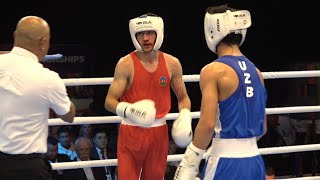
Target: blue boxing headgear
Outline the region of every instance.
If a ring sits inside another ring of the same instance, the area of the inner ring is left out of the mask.
[[[250,12],[246,10],[240,10],[232,12],[228,9],[227,11],[223,13],[219,13],[211,14],[207,12],[205,15],[204,22],[204,30],[206,42],[209,49],[215,53],[216,53],[216,47],[219,42],[230,33],[242,34],[242,39],[240,43],[240,47],[241,46],[245,39],[247,28],[251,26],[251,19]]]
[[[138,51],[143,51],[142,48],[138,42],[136,38],[136,33],[144,31],[155,31],[157,35],[157,37],[154,45],[153,50],[158,50],[161,46],[163,42],[164,34],[164,24],[162,18],[158,16],[151,16],[147,14],[146,14],[130,20],[129,23],[129,27],[131,38],[135,47]]]

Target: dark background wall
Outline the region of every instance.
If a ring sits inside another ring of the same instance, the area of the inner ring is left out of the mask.
[[[244,53],[264,72],[271,71],[290,70],[291,65],[297,63],[319,62],[320,60],[317,55],[317,48],[318,31],[315,27],[318,21],[318,17],[315,4],[303,2],[281,1],[272,0],[266,1],[240,0],[226,1],[203,0],[199,1],[143,1],[139,0],[126,2],[122,1],[81,1],[71,0],[66,1],[58,0],[54,1],[39,1],[17,2],[1,1],[0,22],[0,44],[12,44],[12,33],[18,20],[25,15],[39,15],[48,21],[51,27],[52,35],[52,44],[79,44],[90,48],[92,55],[91,63],[94,77],[112,77],[115,65],[119,58],[125,55],[134,49],[128,30],[128,21],[132,18],[151,11],[163,17],[165,24],[165,38],[161,49],[179,58],[184,69],[184,74],[199,74],[201,67],[214,60],[216,56],[206,46],[203,30],[203,17],[207,6],[220,4],[224,2],[237,9],[246,9],[251,12],[253,24],[248,31],[246,40],[242,47]],[[288,88],[286,80],[265,80],[270,100],[275,101],[281,99],[286,100]],[[105,87],[102,87],[101,97],[105,95]],[[195,96],[199,96],[196,88],[194,88]]]

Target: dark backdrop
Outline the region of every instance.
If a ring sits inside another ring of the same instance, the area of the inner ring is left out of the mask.
[[[27,1],[15,2],[5,1],[1,2],[0,20],[0,44],[12,44],[12,33],[18,20],[25,15],[39,15],[49,22],[52,32],[52,44],[78,44],[90,47],[93,54],[92,64],[94,77],[112,77],[115,64],[119,58],[128,53],[134,49],[128,30],[128,21],[132,18],[151,11],[163,17],[165,24],[165,38],[161,49],[178,57],[184,69],[184,74],[199,74],[201,67],[217,58],[206,46],[203,30],[203,17],[207,6],[220,4],[224,1],[207,0],[189,1],[143,1],[139,0],[126,2],[122,1],[87,1],[65,0],[57,0],[55,1]],[[318,20],[316,10],[317,6],[313,3],[271,0],[267,1],[257,1],[249,0],[233,1],[225,1],[236,9],[246,9],[251,12],[253,24],[248,31],[246,40],[242,47],[243,51],[263,72],[270,71],[290,70],[290,64],[301,62],[315,62],[320,61],[317,55],[317,45],[318,33],[316,28]],[[284,80],[266,80],[266,84],[269,94],[269,101],[286,100],[288,89]],[[105,87],[101,87],[101,96],[105,95]],[[199,96],[198,89],[194,87],[195,96]]]

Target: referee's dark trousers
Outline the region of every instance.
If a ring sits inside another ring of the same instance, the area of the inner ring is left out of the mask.
[[[51,166],[48,161],[47,161],[43,158],[41,154],[16,154],[18,155],[0,152],[0,179],[3,180],[51,180]]]

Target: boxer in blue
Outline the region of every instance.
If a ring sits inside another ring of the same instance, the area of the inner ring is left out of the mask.
[[[212,140],[211,147],[203,169],[201,175],[201,179],[208,180],[236,180],[240,179],[251,180],[265,180],[265,168],[263,159],[258,150],[257,140],[266,133],[266,115],[265,111],[267,98],[267,94],[264,84],[263,76],[257,67],[240,51],[240,47],[244,41],[247,30],[251,25],[251,19],[250,12],[246,10],[236,10],[225,5],[213,7],[208,7],[204,19],[204,26],[205,38],[209,49],[219,56],[217,59],[203,67],[200,73],[200,87],[202,95],[200,118],[196,128],[193,140],[189,145],[175,173],[175,180],[194,180],[198,173],[199,165],[205,151]]]

